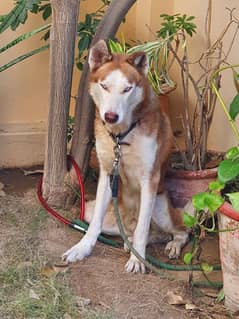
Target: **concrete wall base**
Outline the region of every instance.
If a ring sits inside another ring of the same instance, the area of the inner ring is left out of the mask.
[[[24,167],[42,164],[44,160],[44,150],[46,130],[45,126],[45,122],[41,121],[40,122],[26,123],[14,123],[0,124],[0,168]]]

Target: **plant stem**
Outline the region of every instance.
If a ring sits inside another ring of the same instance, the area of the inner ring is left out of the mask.
[[[33,30],[18,37],[12,41],[8,43],[8,44],[1,48],[0,49],[0,53],[1,53],[12,47],[21,42],[31,37],[36,34],[48,29],[49,27],[50,29],[51,24],[48,24]]]
[[[6,64],[0,67],[0,72],[4,71],[14,65],[34,55],[44,51],[47,49],[49,49],[49,45],[50,44],[46,45],[37,49],[22,55],[13,60]]]
[[[210,81],[212,88],[216,95],[223,110],[226,116],[233,131],[238,142],[239,144],[239,132],[236,126],[234,121],[231,117],[227,109],[226,103],[225,102],[216,85],[216,80],[215,80],[217,77],[222,71],[239,67],[239,64],[237,65],[228,66],[221,68],[212,74],[211,81]]]

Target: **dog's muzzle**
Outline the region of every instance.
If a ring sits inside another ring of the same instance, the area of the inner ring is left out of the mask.
[[[107,123],[114,124],[118,121],[119,117],[120,116],[116,113],[112,112],[107,112],[104,114],[104,118]]]

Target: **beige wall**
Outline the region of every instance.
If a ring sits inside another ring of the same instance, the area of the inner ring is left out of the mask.
[[[40,163],[43,159],[43,148],[45,137],[45,126],[47,114],[48,76],[48,52],[45,52],[40,55],[31,58],[5,71],[0,73],[0,99],[1,103],[0,112],[0,167],[11,166],[19,166]],[[32,50],[40,46],[39,36],[35,36],[34,38],[8,50],[0,55],[0,66],[5,63],[28,51]],[[0,47],[14,39],[18,35],[29,31],[38,26],[43,25],[42,21],[39,17],[32,15],[26,25],[20,26],[16,33],[9,30],[3,33],[0,38]],[[6,13],[11,7],[13,2],[10,0],[5,0],[0,6],[0,14]]]
[[[0,112],[0,167],[33,165],[42,161],[44,152],[45,129],[47,118],[48,74],[48,51],[23,62],[0,74],[0,99],[1,103]],[[198,34],[189,42],[191,56],[196,59],[205,41],[204,27],[203,25],[206,12],[207,1],[170,0],[166,1],[152,0],[138,0],[136,4],[131,10],[126,20],[118,32],[118,37],[123,32],[126,39],[150,40],[154,38],[153,32],[160,28],[160,13],[184,13],[196,16],[196,22],[198,26]],[[210,145],[216,149],[224,149],[234,142],[229,128],[220,109],[218,107],[210,138]],[[236,13],[239,18],[239,7],[238,0],[214,0],[214,9],[213,32],[215,36],[222,30],[223,23],[226,19],[225,7],[236,7]],[[40,36],[35,36],[34,38],[0,55],[0,65],[21,54],[40,46]],[[22,26],[15,33],[9,30],[0,36],[0,47],[19,35],[45,23],[38,17],[32,14],[26,25]],[[170,98],[170,106],[175,128],[180,126],[178,118],[179,112],[177,107],[180,102],[180,90],[178,89]],[[101,0],[81,1],[81,16],[99,6]],[[225,92],[226,101],[230,100],[233,90],[229,73],[224,83],[228,83]],[[4,14],[10,9],[13,0],[4,0],[0,5],[0,14]],[[236,63],[238,59],[239,45],[239,39],[230,57],[231,63]],[[75,69],[72,94],[76,96],[79,79],[79,72]],[[71,108],[73,114],[74,102],[72,99]],[[177,72],[173,75],[177,77]]]
[[[160,14],[165,13],[169,14],[184,13],[188,15],[193,15],[196,17],[195,21],[197,25],[197,34],[192,37],[188,42],[189,53],[191,61],[196,61],[200,56],[202,49],[205,45],[205,36],[204,25],[207,8],[207,1],[202,1],[196,0],[192,1],[184,0],[174,0],[162,1],[154,0],[150,1],[138,0],[136,10],[136,39],[148,40],[147,39],[153,40],[153,35],[150,30],[154,32],[159,29],[160,23]],[[225,120],[225,116],[219,106],[217,106],[209,138],[209,145],[211,149],[219,150],[223,151],[235,143],[235,139],[229,125]],[[239,4],[238,0],[213,0],[213,12],[212,35],[212,40],[216,38],[223,30],[228,20],[228,12],[224,8],[236,8],[234,13],[239,19]],[[178,84],[177,90],[170,95],[170,111],[174,129],[182,130],[180,115],[180,108],[182,107],[181,98],[181,88]],[[227,72],[222,81],[223,90],[222,90],[227,105],[235,94],[235,90],[232,81],[231,74]],[[239,63],[239,36],[238,36],[229,58],[230,63],[235,64]],[[232,28],[225,40],[225,47],[228,46],[233,33]],[[179,76],[178,71],[174,69],[172,74],[177,83]],[[192,67],[193,72],[197,79],[199,69]],[[151,26],[149,30],[146,25]]]

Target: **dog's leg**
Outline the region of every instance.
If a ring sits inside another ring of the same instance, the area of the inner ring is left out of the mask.
[[[165,248],[165,254],[171,259],[175,259],[179,258],[181,251],[181,250],[187,242],[188,240],[188,233],[185,231],[178,231],[174,230],[173,233],[173,240],[168,242]]]
[[[171,206],[166,193],[161,193],[163,194],[157,195],[155,206],[152,218],[159,227],[161,229],[165,232],[173,235],[173,240],[168,242],[165,248],[165,252],[170,259],[177,258],[180,256],[181,250],[183,246],[187,243],[188,239],[188,235],[189,231],[183,226],[182,213],[180,210],[176,209]]]
[[[63,254],[63,259],[69,262],[73,262],[79,260],[81,260],[89,255],[96,243],[98,237],[101,232],[103,220],[108,206],[111,198],[110,180],[108,175],[105,170],[101,170],[97,189],[95,209],[93,217],[87,232],[81,241],[74,246]]]
[[[145,259],[145,253],[148,237],[150,223],[155,202],[156,196],[150,189],[149,181],[148,179],[144,179],[141,184],[141,191],[140,208],[137,226],[134,232],[133,242],[133,246],[138,253]],[[127,272],[132,272],[136,273],[140,272],[145,273],[145,267],[143,263],[142,264],[132,252],[130,258],[125,267]]]

